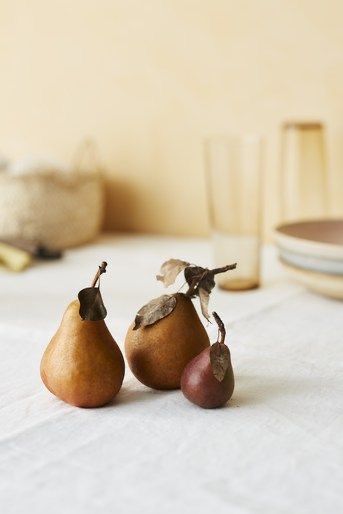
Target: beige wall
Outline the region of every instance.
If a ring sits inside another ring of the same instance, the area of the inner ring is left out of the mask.
[[[327,122],[329,139],[332,213],[343,215],[343,4],[340,0],[40,0],[0,0],[0,58],[1,62],[0,107],[0,151],[14,157],[26,153],[50,155],[69,160],[77,143],[85,136],[93,136],[98,143],[107,171],[109,201],[106,224],[108,228],[189,234],[206,233],[207,219],[201,141],[205,134],[232,131],[259,131],[267,137],[265,223],[267,231],[278,219],[278,126],[284,118],[318,118]]]

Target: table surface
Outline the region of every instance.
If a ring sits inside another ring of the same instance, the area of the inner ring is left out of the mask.
[[[206,240],[145,236],[107,236],[88,246],[68,251],[63,260],[37,265],[21,274],[0,273],[0,331],[2,352],[0,362],[0,513],[5,514],[37,513],[68,514],[108,512],[153,514],[182,512],[192,513],[267,514],[335,514],[343,511],[342,485],[343,479],[343,357],[343,304],[311,293],[289,280],[280,268],[272,248],[264,249],[264,287],[243,293],[212,292],[211,304],[226,320],[236,382],[234,396],[226,408],[215,410],[203,410],[187,402],[179,391],[157,392],[142,386],[127,369],[123,387],[115,402],[104,408],[91,410],[74,408],[55,398],[42,385],[39,375],[40,357],[57,327],[65,307],[80,289],[87,286],[99,263],[107,259],[108,271],[102,281],[102,292],[108,311],[107,324],[121,347],[128,326],[139,307],[165,290],[153,279],[161,263],[172,256],[207,266],[211,265],[210,246]],[[207,330],[214,336],[216,330],[210,325]]]

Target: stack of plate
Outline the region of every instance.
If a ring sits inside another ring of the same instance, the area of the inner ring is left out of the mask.
[[[289,273],[296,279],[311,289],[325,295],[343,300],[343,220],[319,220],[282,225],[276,228],[275,237],[281,261]]]

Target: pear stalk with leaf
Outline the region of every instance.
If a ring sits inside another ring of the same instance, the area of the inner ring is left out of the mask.
[[[203,316],[209,321],[208,305],[210,293],[215,285],[215,276],[220,273],[226,272],[235,268],[236,264],[225,266],[221,268],[209,269],[193,265],[188,262],[176,259],[170,259],[163,264],[159,274],[156,278],[167,287],[173,284],[179,274],[183,272],[188,288],[187,293],[166,294],[152,300],[138,311],[134,321],[128,330],[125,342],[125,352],[130,368],[138,380],[147,386],[159,390],[180,388],[181,375],[186,365],[202,351],[211,345],[206,331],[192,303],[192,299],[199,298]]]
[[[59,328],[44,352],[41,363],[41,378],[47,389],[59,398],[68,403],[80,407],[97,407],[107,404],[116,396],[120,389],[124,378],[125,366],[123,356],[119,348],[108,329],[104,320],[107,314],[100,292],[100,276],[105,273],[107,264],[103,262],[97,271],[91,286],[80,291],[77,300],[72,301],[66,310]]]

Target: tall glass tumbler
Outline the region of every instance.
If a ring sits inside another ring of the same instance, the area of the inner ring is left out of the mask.
[[[281,195],[282,201],[282,220],[287,222],[324,217],[328,215],[328,185],[326,155],[325,147],[324,126],[319,122],[285,122],[282,127],[282,179],[281,183],[282,187]]]
[[[215,265],[220,266],[237,262],[237,269],[218,276],[218,285],[222,288],[228,290],[244,290],[256,288],[260,283],[260,251],[262,208],[262,139],[257,136],[246,136],[244,137],[210,137],[205,142],[205,152],[208,198],[211,229],[213,240]]]

